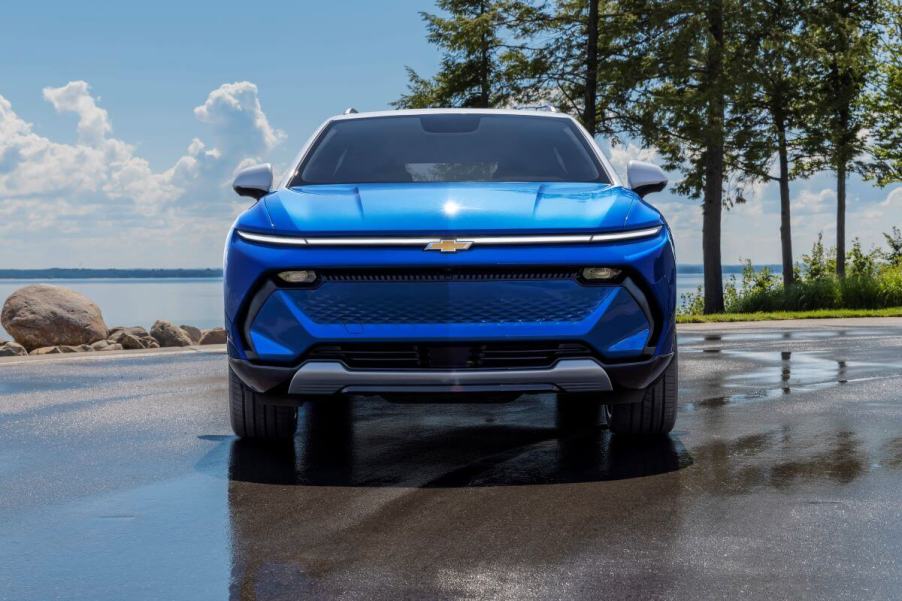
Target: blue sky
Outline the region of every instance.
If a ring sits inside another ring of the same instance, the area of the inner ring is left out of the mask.
[[[424,40],[425,30],[417,11],[432,9],[432,2],[395,0],[388,2],[112,2],[17,2],[4,5],[4,31],[0,41],[0,143],[0,238],[7,241],[0,253],[0,267],[186,267],[218,265],[227,226],[246,203],[231,194],[227,184],[237,165],[264,159],[284,170],[311,132],[323,119],[352,105],[362,110],[383,109],[406,88],[405,64],[427,74],[434,71],[439,56]],[[779,218],[775,186],[760,186],[749,204],[724,214],[724,262],[747,257],[759,262],[779,262]],[[853,179],[849,189],[849,232],[869,245],[881,242],[880,232],[902,223],[902,187],[880,189]],[[835,199],[831,175],[821,174],[792,186],[796,252],[807,250],[819,230],[832,239]],[[653,199],[674,227],[681,262],[700,262],[700,210],[696,202],[662,193]],[[609,150],[619,169],[632,157],[655,159],[655,152],[633,144]]]

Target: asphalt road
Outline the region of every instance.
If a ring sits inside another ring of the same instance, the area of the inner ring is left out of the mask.
[[[235,441],[227,423],[223,351],[18,359],[0,363],[0,600],[113,600],[461,598],[720,599],[892,599],[902,594],[902,320],[861,321],[691,327],[681,329],[681,410],[673,436],[641,446],[619,440],[590,419],[558,429],[554,398],[534,395],[506,405],[402,405],[369,400],[304,407],[294,450],[269,451]]]

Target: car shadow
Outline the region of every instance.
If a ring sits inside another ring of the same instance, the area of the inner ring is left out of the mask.
[[[465,412],[451,415],[444,411],[431,420],[414,421],[403,411],[389,411],[387,415],[354,417],[353,402],[310,403],[302,412],[298,436],[288,445],[266,445],[247,440],[230,439],[228,474],[231,481],[286,485],[443,488],[595,482],[649,476],[676,471],[692,464],[692,458],[675,435],[638,439],[613,435],[596,419],[582,414],[573,416],[559,408],[551,426],[539,419],[487,419],[479,423]]]

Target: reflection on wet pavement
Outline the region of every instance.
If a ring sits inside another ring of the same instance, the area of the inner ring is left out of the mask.
[[[691,458],[676,438],[664,436],[645,441],[636,441],[612,436],[606,429],[588,423],[577,431],[563,432],[553,427],[490,425],[457,426],[451,419],[443,428],[416,429],[411,435],[410,424],[403,420],[386,423],[355,423],[350,403],[310,404],[302,410],[302,434],[295,445],[274,448],[247,441],[230,442],[229,478],[235,481],[291,485],[327,486],[414,486],[425,488],[491,486],[592,482],[647,476],[669,472],[691,465]]]
[[[529,396],[501,405],[395,404],[372,398],[304,405],[295,444],[277,449],[237,440],[229,433],[225,409],[224,357],[212,355],[95,362],[90,368],[65,360],[0,367],[0,600],[91,599],[177,599],[418,598],[565,598],[716,599],[897,598],[902,586],[902,499],[902,321],[893,327],[686,329],[680,332],[680,415],[673,435],[640,442],[611,435],[595,411],[560,407],[551,395]]]

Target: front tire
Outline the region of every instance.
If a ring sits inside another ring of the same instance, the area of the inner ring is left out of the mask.
[[[646,389],[641,401],[632,403],[612,404],[606,406],[605,413],[609,428],[614,434],[634,435],[638,436],[645,435],[665,434],[670,432],[675,424],[677,409],[678,367],[677,353],[674,353],[673,359],[660,377]]]
[[[297,407],[268,404],[266,394],[257,393],[249,387],[229,367],[229,382],[230,418],[233,431],[239,438],[273,442],[287,442],[294,437],[297,424]]]

